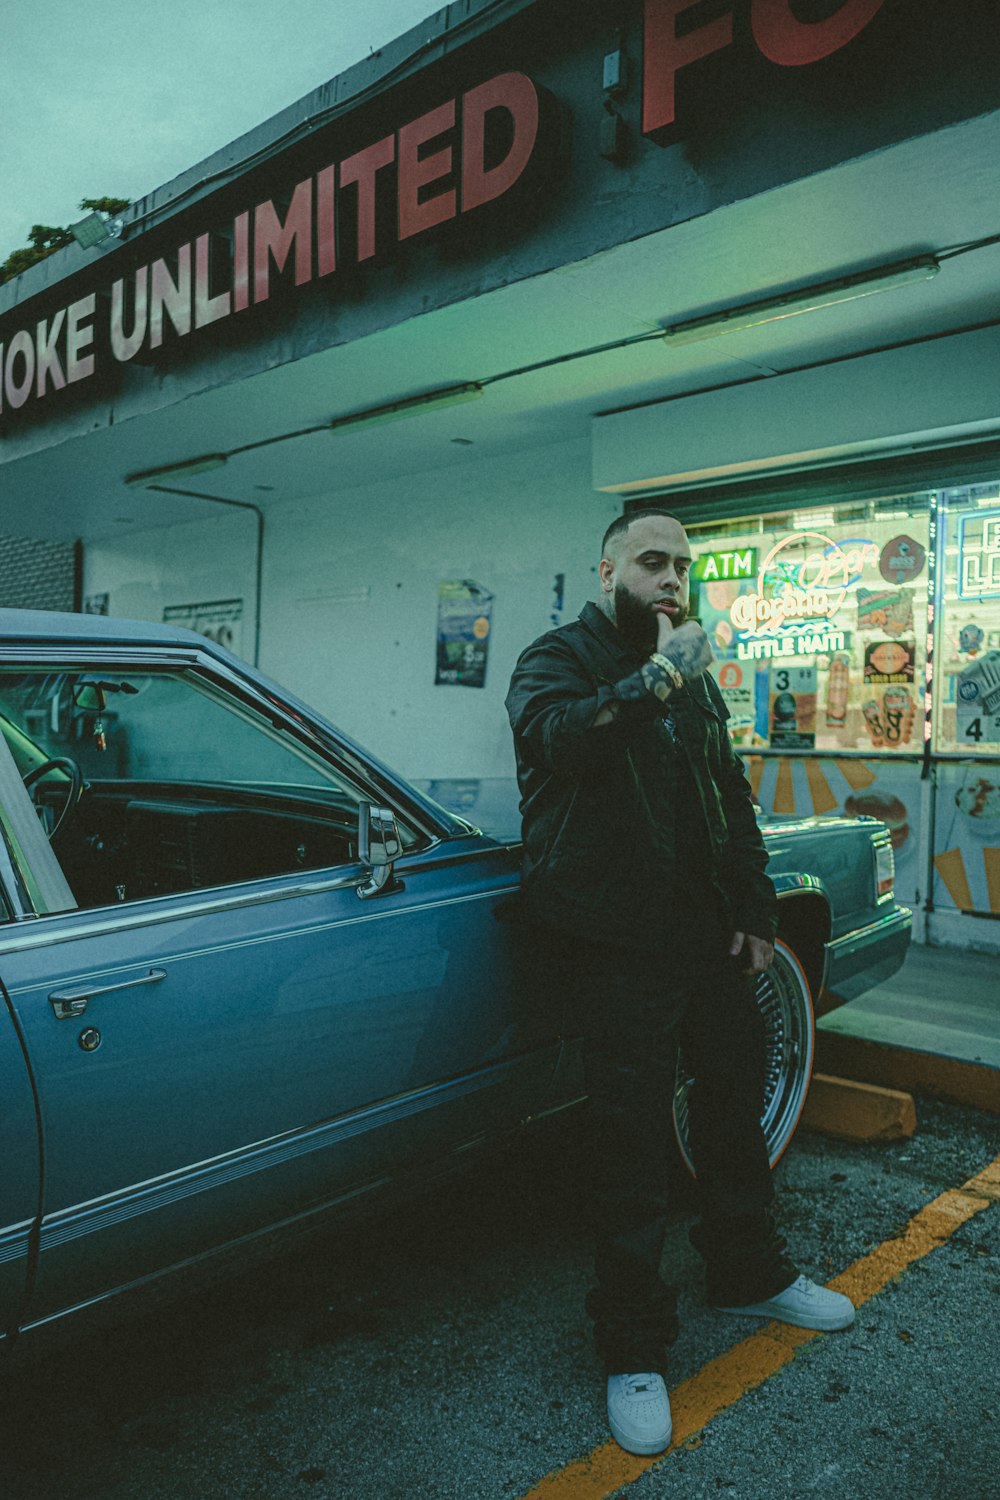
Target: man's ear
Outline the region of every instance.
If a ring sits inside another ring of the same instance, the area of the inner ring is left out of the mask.
[[[598,570],[602,588],[604,592],[609,593],[613,591],[614,583],[614,564],[609,558],[601,558]]]

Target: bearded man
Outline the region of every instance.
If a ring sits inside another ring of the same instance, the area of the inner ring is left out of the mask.
[[[772,961],[777,905],[748,783],[727,731],[728,711],[708,668],[713,654],[703,629],[687,617],[692,556],[684,527],[665,510],[647,506],[613,522],[603,539],[598,602],[586,604],[578,620],[546,634],[521,653],[506,701],[515,742],[523,824],[525,898],[540,961],[563,992],[566,1034],[582,1036],[585,1081],[596,1126],[591,1208],[596,1275],[587,1303],[606,1376],[609,1421],[614,1438],[628,1451],[650,1455],[668,1447],[671,1434],[665,1351],[677,1336],[676,1294],[660,1275],[667,1220],[667,1166],[678,1046],[696,1081],[690,1091],[689,1126],[702,1212],[690,1238],[705,1261],[707,1300],[720,1309],[826,1331],[849,1326],[855,1314],[849,1299],[799,1276],[775,1224],[769,1160],[760,1120],[764,1082],[764,1032],[752,988]]]

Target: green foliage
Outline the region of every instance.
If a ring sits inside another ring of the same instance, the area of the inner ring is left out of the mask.
[[[29,245],[13,250],[0,265],[0,283],[9,281],[22,272],[72,242],[72,234],[68,227],[34,224],[28,235]],[[106,196],[98,198],[84,198],[78,206],[82,211],[95,212],[112,217],[122,212],[132,200]]]
[[[103,197],[92,199],[84,198],[79,205],[80,209],[96,212],[112,217],[118,215],[130,204],[131,200],[114,197]]]

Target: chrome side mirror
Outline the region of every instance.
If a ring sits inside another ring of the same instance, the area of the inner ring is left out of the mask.
[[[358,859],[370,872],[357,888],[357,895],[363,899],[375,896],[389,885],[392,879],[394,862],[402,852],[401,839],[393,810],[363,802],[359,807],[358,832]]]

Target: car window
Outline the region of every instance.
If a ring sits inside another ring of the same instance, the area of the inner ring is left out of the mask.
[[[19,775],[27,781],[40,818],[78,905],[89,907],[345,864],[356,859],[358,807],[369,798],[315,748],[295,734],[265,706],[192,669],[121,671],[103,667],[80,671],[0,671],[0,729]],[[415,841],[411,831],[401,829],[405,844]]]

